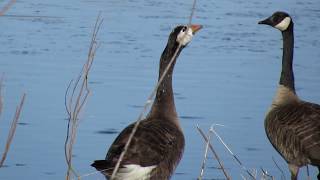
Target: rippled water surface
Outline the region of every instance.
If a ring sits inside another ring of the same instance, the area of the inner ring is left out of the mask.
[[[107,149],[119,132],[128,124],[136,120],[157,79],[159,58],[163,50],[170,32],[175,25],[187,23],[193,1],[163,1],[83,0],[57,1],[43,0],[16,1],[6,15],[0,17],[0,73],[4,73],[4,110],[0,123],[0,150],[4,149],[4,144],[13,114],[23,92],[27,92],[27,98],[13,142],[4,167],[0,169],[0,179],[46,179],[51,180],[64,179],[66,168],[64,153],[64,140],[66,134],[67,116],[64,106],[64,95],[68,82],[77,75],[86,59],[89,44],[94,23],[99,12],[104,19],[98,39],[101,44],[96,57],[89,79],[92,93],[82,116],[74,151],[74,167],[81,175],[96,171],[90,165],[93,160],[104,158]],[[272,147],[266,138],[263,125],[264,115],[272,100],[279,77],[282,41],[280,32],[269,27],[257,25],[258,21],[271,15],[274,11],[285,10],[291,14],[295,22],[295,52],[294,67],[297,91],[301,98],[320,104],[320,0],[287,0],[283,1],[269,0],[228,0],[226,1],[198,1],[193,22],[205,25],[180,56],[174,71],[174,87],[176,104],[186,138],[186,148],[183,158],[172,179],[180,180],[197,178],[204,151],[204,142],[195,127],[198,123],[206,132],[211,124],[217,123],[225,125],[216,129],[226,142],[247,168],[256,168],[260,174],[261,167],[280,180],[281,174],[273,162],[272,156],[285,172],[287,179],[289,175],[285,162]],[[213,143],[227,170],[234,179],[241,179],[241,174],[246,175],[218,141],[213,137]],[[205,174],[205,179],[223,179],[224,177],[210,153]],[[104,179],[98,173],[82,179]],[[303,168],[300,175],[304,179],[307,171]],[[316,170],[311,167],[311,173],[315,178]],[[0,8],[8,1],[0,0]]]

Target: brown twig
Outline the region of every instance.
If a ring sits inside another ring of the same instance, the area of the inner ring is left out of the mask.
[[[110,180],[113,180],[117,171],[118,171],[120,164],[122,160],[128,149],[134,135],[140,123],[143,118],[145,113],[151,104],[156,92],[158,88],[172,64],[174,59],[175,58],[177,54],[179,49],[181,48],[181,44],[180,43],[173,57],[166,68],[163,74],[160,78],[156,86],[147,100],[142,111],[139,116],[130,135],[122,152],[118,160],[111,177]]]
[[[223,165],[223,164],[220,159],[218,155],[214,149],[212,145],[205,135],[203,131],[201,130],[199,126],[197,126],[197,130],[199,131],[206,143],[209,143],[209,147],[213,154],[217,160],[219,164],[220,168],[223,172],[223,173],[225,176],[227,180],[230,180],[230,176],[227,173]]]
[[[79,115],[84,106],[91,91],[88,87],[88,76],[97,50],[99,46],[96,39],[100,28],[103,21],[99,15],[96,21],[93,32],[89,49],[87,60],[82,69],[80,73],[76,79],[77,81],[71,80],[67,88],[65,95],[65,107],[68,115],[68,119],[67,132],[65,143],[65,156],[68,167],[66,175],[66,179],[69,180],[72,172],[79,180],[80,178],[75,171],[72,166],[72,158],[73,146],[75,142],[78,128],[79,124]],[[72,91],[70,97],[69,94],[70,90]]]
[[[203,161],[201,167],[200,174],[198,178],[198,180],[202,180],[202,178],[204,174],[205,165],[207,158],[208,151],[209,147],[210,139],[211,139],[212,131],[209,131],[207,136],[207,140],[208,140],[206,143],[205,151]]]
[[[16,1],[17,0],[10,0],[0,11],[0,16],[3,16],[10,8]]]
[[[21,100],[20,104],[17,106],[16,110],[15,115],[12,121],[7,140],[4,153],[3,152],[2,158],[0,162],[0,167],[2,167],[5,160],[10,147],[12,141],[16,130],[17,125],[21,112],[23,105],[25,100],[26,94],[24,93]]]
[[[192,21],[196,7],[196,0],[194,0],[193,3],[190,16],[189,15],[189,20],[188,25],[191,26]]]

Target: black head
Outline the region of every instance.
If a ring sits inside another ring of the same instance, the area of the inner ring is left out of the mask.
[[[275,12],[273,15],[266,19],[259,22],[257,23],[260,24],[264,24],[269,25],[280,30],[280,31],[284,31],[287,30],[287,29],[292,22],[292,20],[289,14],[285,12],[283,12],[277,11],[279,12]]]
[[[191,41],[193,36],[196,32],[202,28],[202,26],[200,25],[190,25],[190,27],[184,25],[180,25],[176,27],[175,27],[171,33],[169,37],[169,41],[172,41],[172,43],[179,43],[183,46],[185,46]]]

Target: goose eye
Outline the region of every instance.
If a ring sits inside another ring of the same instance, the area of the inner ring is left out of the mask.
[[[273,19],[273,21],[277,23],[278,22],[280,21],[278,16],[275,16]]]
[[[188,27],[183,27],[182,31],[185,32],[185,31],[187,28]]]

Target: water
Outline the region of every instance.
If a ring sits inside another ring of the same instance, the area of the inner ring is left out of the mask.
[[[119,132],[128,124],[136,119],[157,78],[159,57],[166,43],[168,35],[175,25],[187,23],[193,1],[104,1],[100,0],[82,1],[67,1],[32,0],[19,1],[7,12],[7,16],[0,17],[0,72],[5,74],[4,95],[5,106],[0,123],[0,142],[2,151],[13,114],[23,92],[27,93],[26,103],[4,168],[0,169],[0,179],[64,179],[66,168],[63,148],[67,122],[64,104],[64,95],[68,82],[77,75],[85,61],[93,27],[97,15],[100,11],[104,21],[98,38],[101,46],[98,50],[90,77],[90,87],[92,92],[82,116],[74,151],[74,167],[80,175],[95,171],[90,165],[93,160],[104,158],[107,149]],[[258,21],[269,16],[276,10],[285,10],[291,14],[295,22],[295,53],[294,68],[298,93],[305,100],[320,103],[320,61],[320,44],[319,37],[320,1],[316,0],[296,1],[257,1],[230,0],[222,1],[198,2],[193,22],[205,25],[180,56],[174,72],[174,87],[177,110],[180,116],[186,139],[186,148],[183,158],[172,179],[196,179],[199,173],[204,150],[204,143],[195,127],[197,123],[206,131],[213,122],[225,125],[216,129],[231,148],[238,156],[247,168],[255,168],[261,173],[260,166],[279,179],[281,174],[273,162],[272,156],[285,172],[287,179],[289,174],[285,163],[266,139],[263,126],[264,115],[271,102],[279,78],[281,51],[281,36],[278,31],[269,27],[257,25]],[[241,174],[246,175],[218,141],[214,138],[213,143],[232,179],[241,179]],[[210,153],[205,175],[205,179],[220,179],[224,177]],[[104,179],[99,173],[82,179]],[[299,176],[304,180],[306,172],[305,167]],[[311,174],[315,177],[316,169],[311,167]],[[6,2],[0,1],[1,8]]]

